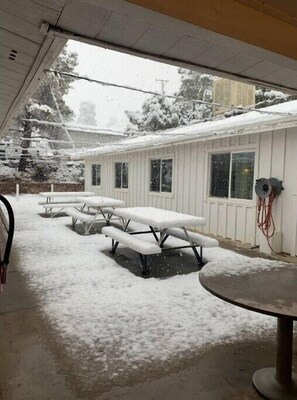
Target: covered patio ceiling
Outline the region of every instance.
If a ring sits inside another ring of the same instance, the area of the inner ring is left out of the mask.
[[[50,67],[68,39],[75,39],[87,43],[181,66],[195,69],[217,75],[262,85],[295,94],[297,93],[297,4],[295,0],[134,0],[127,1],[120,0],[0,0],[0,45],[1,49],[0,62],[0,137],[4,136],[19,108],[30,96],[37,86],[46,69]]]

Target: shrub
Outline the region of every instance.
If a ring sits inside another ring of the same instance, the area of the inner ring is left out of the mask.
[[[37,181],[46,181],[48,178],[50,173],[50,169],[48,164],[45,162],[37,162],[39,163],[35,163],[33,167],[34,171],[34,175],[33,176],[36,180]]]

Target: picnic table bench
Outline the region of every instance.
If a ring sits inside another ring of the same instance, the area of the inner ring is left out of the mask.
[[[87,197],[90,196],[94,196],[94,192],[41,192],[38,194],[46,200],[38,202],[38,204],[43,206],[45,210],[45,214],[49,214],[51,218],[63,211],[67,207],[71,207],[79,209],[79,208],[83,207],[83,204],[77,200],[77,196],[83,196]],[[54,208],[56,211],[54,212]]]
[[[89,234],[91,229],[95,222],[105,221],[108,226],[110,221],[114,214],[114,208],[123,206],[124,202],[121,200],[115,199],[99,196],[86,197],[82,197],[78,197],[77,199],[80,203],[81,207],[79,210],[74,207],[65,209],[66,214],[72,217],[72,228],[75,229],[75,226],[78,221],[82,222],[84,226],[84,234],[87,235]],[[87,209],[94,209],[96,212],[84,211]]]
[[[148,273],[149,267],[149,262],[148,255],[161,254],[162,250],[158,245],[138,238],[126,232],[115,227],[110,226],[102,228],[102,233],[112,239],[112,246],[111,253],[115,254],[118,243],[120,243],[134,250],[139,254],[144,274]]]
[[[43,206],[45,210],[45,214],[50,214],[50,217],[54,217],[55,216],[64,210],[65,213],[66,211],[65,207],[81,208],[84,206],[82,205],[84,204],[73,201],[74,202],[70,202],[66,201],[68,202],[54,202],[49,204],[43,204]],[[58,209],[54,212],[53,211],[54,209]]]
[[[149,273],[151,262],[154,255],[162,253],[163,251],[190,248],[192,249],[200,266],[203,265],[202,250],[205,247],[216,247],[219,245],[216,239],[210,238],[198,233],[189,231],[186,227],[203,225],[205,222],[204,218],[150,207],[136,207],[132,208],[114,209],[114,213],[122,219],[123,230],[113,227],[106,227],[102,229],[102,233],[111,238],[112,242],[111,253],[115,253],[119,243],[134,250],[140,255],[142,271],[144,275]],[[150,229],[145,231],[127,231],[131,220],[137,222],[148,225]],[[178,238],[186,242],[185,245],[165,247],[163,247],[169,236]],[[133,235],[152,233],[157,243],[151,243],[143,239],[137,238]],[[200,253],[197,252],[197,247],[200,247]]]
[[[67,208],[64,210],[66,214],[72,217],[72,228],[74,231],[75,227],[75,226],[78,221],[82,222],[84,226],[84,234],[87,235],[89,234],[91,229],[95,222],[105,221],[108,225],[113,214],[113,210],[110,208],[106,208],[102,209],[100,214],[83,211],[84,204],[80,203],[82,209],[80,210],[77,209],[73,207],[71,208]]]

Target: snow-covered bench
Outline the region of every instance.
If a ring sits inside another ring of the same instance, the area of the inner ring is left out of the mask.
[[[43,204],[43,206],[45,210],[45,214],[49,214],[51,218],[52,217],[56,216],[56,215],[64,210],[66,212],[64,209],[68,207],[79,208],[83,207],[83,204],[78,202],[74,202],[68,201],[66,202],[59,202],[47,203]],[[54,209],[57,209],[57,211],[53,212]]]
[[[111,208],[105,208],[101,210],[101,214],[99,213],[87,213],[81,210],[76,210],[78,209],[71,207],[73,208],[66,208],[65,211],[66,214],[72,217],[72,228],[75,229],[75,226],[78,221],[82,222],[84,226],[85,234],[89,234],[92,227],[95,222],[101,221],[105,221],[108,225],[110,220],[113,213],[113,209]],[[102,215],[105,218],[101,218]]]
[[[185,232],[182,228],[168,228],[166,231],[166,235],[172,236],[182,240],[184,240],[191,244],[200,247],[200,254],[201,264],[202,262],[202,249],[205,248],[209,248],[218,247],[219,243],[216,239],[205,236],[199,233],[194,232],[190,231]]]
[[[40,201],[39,200],[38,205],[46,206],[44,205],[50,205],[61,204],[70,203],[68,204],[78,203],[78,201],[76,200],[66,199],[68,200],[62,200],[62,199],[59,201],[48,202],[46,201]]]
[[[111,253],[115,253],[117,247],[119,243],[136,251],[140,255],[142,270],[143,268],[142,274],[147,275],[149,272],[149,268],[151,259],[148,258],[148,256],[152,256],[155,254],[159,254],[163,251],[157,244],[146,241],[142,239],[136,237],[115,227],[102,227],[102,233],[108,237],[112,238],[112,246]]]
[[[216,239],[205,236],[199,233],[194,232],[190,231],[187,231],[187,236],[183,229],[179,228],[169,228],[165,231],[168,235],[173,236],[180,239],[188,241],[190,239],[194,244],[199,246],[208,248],[217,247],[219,246],[219,242]]]

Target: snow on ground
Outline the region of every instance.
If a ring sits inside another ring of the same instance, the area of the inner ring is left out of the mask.
[[[236,307],[217,298],[205,291],[199,283],[198,272],[161,279],[137,277],[128,270],[120,266],[111,258],[100,251],[110,249],[110,239],[98,234],[87,236],[80,235],[70,230],[66,225],[70,225],[70,217],[47,219],[37,215],[43,210],[37,204],[38,196],[23,194],[17,202],[15,198],[10,197],[16,216],[16,230],[14,246],[18,249],[20,260],[20,268],[27,277],[31,287],[39,296],[42,310],[55,332],[56,337],[69,357],[79,361],[77,368],[87,371],[89,385],[93,378],[98,386],[102,386],[103,390],[115,384],[131,384],[131,380],[140,378],[159,369],[164,372],[188,357],[198,354],[203,348],[220,343],[228,343],[269,333],[275,326],[275,319]],[[204,256],[210,261],[227,260],[229,265],[241,263],[248,258],[223,249],[205,249]]]

